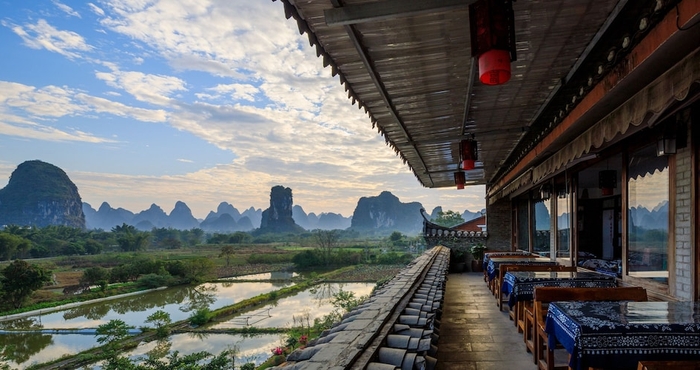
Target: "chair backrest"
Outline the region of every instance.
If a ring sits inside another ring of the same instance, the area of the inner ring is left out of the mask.
[[[551,287],[535,287],[533,299],[541,302],[564,301],[621,301],[625,300],[630,301],[648,301],[646,289],[639,287],[592,288],[573,288]]]
[[[546,312],[549,303],[556,301],[648,301],[646,289],[639,287],[592,288],[575,288],[553,287],[536,287],[534,290],[533,302],[535,314],[535,321],[542,326]]]

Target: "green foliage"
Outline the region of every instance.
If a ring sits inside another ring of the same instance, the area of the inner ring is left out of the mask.
[[[118,342],[129,336],[128,331],[132,328],[123,321],[119,319],[114,319],[105,324],[99,325],[96,331],[97,342],[101,344],[105,344],[109,347],[113,348]]]
[[[225,257],[226,261],[226,267],[230,267],[230,260],[231,256],[233,256],[235,251],[232,245],[225,245],[221,247],[221,252],[219,256],[220,257]]]
[[[462,216],[458,213],[451,210],[445,212],[441,211],[438,212],[438,217],[435,219],[431,219],[431,222],[443,226],[447,227],[451,227],[465,222]]]
[[[397,231],[395,231],[389,236],[389,240],[393,242],[395,242],[401,240],[404,236],[403,234]]]
[[[245,232],[239,231],[232,234],[227,234],[215,233],[207,239],[207,243],[214,244],[239,244],[252,243],[253,239],[252,235]]]
[[[170,315],[166,312],[162,310],[159,310],[148,316],[145,321],[146,323],[155,325],[156,333],[157,338],[167,338],[170,334],[170,325],[172,322]]]
[[[293,261],[293,255],[287,254],[271,253],[266,254],[252,254],[247,257],[247,262],[251,264],[268,264],[285,263],[289,263]]]
[[[152,274],[148,274],[140,276],[137,281],[137,285],[144,288],[149,289],[172,285],[173,283],[173,278],[169,275],[164,275],[154,274],[150,273]]]
[[[298,253],[293,256],[292,261],[298,268],[302,269],[306,269],[322,265],[321,264],[321,258],[317,255],[316,251],[310,250],[305,250],[299,253]]]
[[[241,364],[240,370],[255,370],[255,365],[256,364],[248,362],[250,363],[246,363],[242,365]]]
[[[23,237],[18,235],[14,235],[8,232],[0,232],[0,260],[8,260],[14,257],[19,253],[23,253],[27,251],[31,248],[31,242]]]
[[[189,282],[194,283],[203,282],[207,280],[213,276],[216,267],[214,263],[211,259],[205,258],[197,258],[184,261],[185,270],[185,274],[184,278]]]
[[[376,263],[380,265],[406,264],[412,261],[415,258],[410,253],[406,253],[400,254],[396,252],[389,252],[387,253],[379,254],[376,259]]]
[[[189,322],[193,325],[200,326],[205,324],[209,322],[213,317],[213,315],[209,309],[210,308],[203,308],[194,312],[189,318]]]
[[[134,226],[123,223],[121,226],[115,226],[112,230],[116,235],[117,243],[122,251],[139,251],[144,250],[147,248],[150,236],[150,232],[144,232],[138,231]]]
[[[102,281],[108,281],[110,278],[110,271],[102,267],[96,266],[98,267],[92,267],[84,270],[83,275],[80,280],[81,284],[88,285],[93,285],[97,284]]]
[[[39,289],[46,283],[50,281],[51,272],[44,269],[38,265],[30,264],[22,260],[15,260],[2,271],[2,276],[0,279],[3,299],[5,303],[9,304],[14,308],[19,308],[33,292]]]
[[[470,252],[475,260],[483,260],[484,255],[486,248],[484,244],[482,243],[476,243],[478,244],[473,244],[470,248]]]

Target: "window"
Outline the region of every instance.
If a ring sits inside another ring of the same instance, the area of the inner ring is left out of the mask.
[[[563,183],[557,186],[557,196],[556,205],[557,217],[556,222],[557,226],[556,245],[556,257],[561,258],[571,258],[571,228],[570,224],[571,220],[570,201],[571,199],[565,183]]]
[[[545,200],[537,200],[534,204],[534,213],[535,227],[533,252],[545,256],[550,256],[550,211],[551,203],[549,199]]]
[[[655,145],[650,145],[631,154],[629,159],[627,180],[628,192],[628,240],[628,275],[636,277],[645,278],[664,283],[668,283],[669,269],[668,265],[669,193],[669,177],[668,156],[656,156]]]

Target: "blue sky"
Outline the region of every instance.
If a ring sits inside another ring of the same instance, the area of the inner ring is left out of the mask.
[[[4,187],[17,164],[37,158],[62,168],[77,186],[83,200],[96,208],[103,202],[138,212],[156,203],[169,213],[178,199],[188,204],[195,216],[202,218],[224,200],[239,208],[268,208],[270,187],[280,184],[293,189],[294,201],[308,212],[334,212],[350,216],[360,196],[376,196],[383,190],[391,191],[404,202],[419,201],[429,210],[440,204],[446,209],[478,211],[484,207],[484,190],[482,186],[463,189],[425,189],[376,132],[364,112],[351,104],[337,78],[332,78],[293,21],[285,19],[282,3],[268,0],[202,1],[198,0],[36,1],[0,0],[0,187]]]

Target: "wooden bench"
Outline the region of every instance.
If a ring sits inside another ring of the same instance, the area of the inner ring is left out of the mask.
[[[549,302],[560,301],[648,301],[646,289],[638,287],[594,288],[572,288],[550,287],[537,287],[534,291],[533,305],[534,313],[535,341],[533,355],[534,359],[540,370],[568,369],[568,364],[560,366],[555,366],[554,361],[554,348],[548,348],[548,335],[545,331],[545,321]]]

